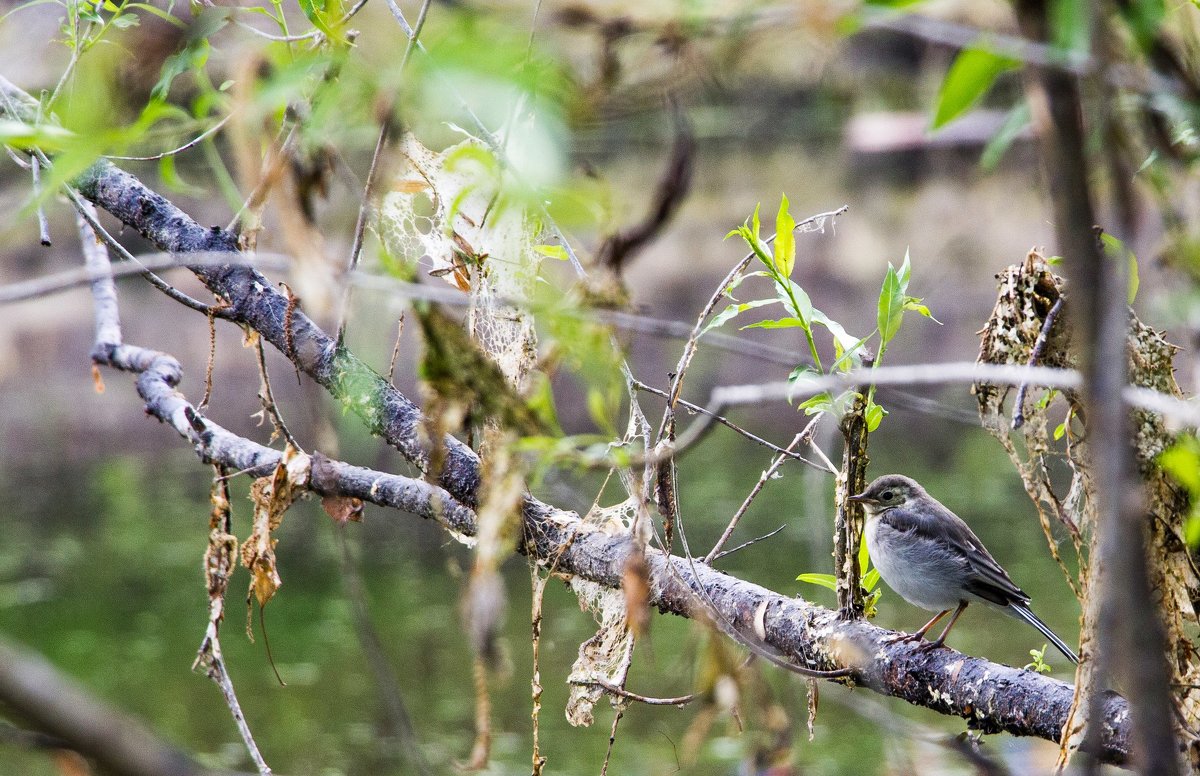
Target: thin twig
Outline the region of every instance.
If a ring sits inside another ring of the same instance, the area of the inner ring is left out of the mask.
[[[32,166],[31,161],[26,161],[10,146],[5,145],[4,149],[12,161],[24,170],[31,170]]]
[[[239,20],[232,20],[234,24],[262,38],[275,42],[285,42],[290,43],[308,40],[315,40],[324,37],[324,33],[316,29],[311,30],[306,33],[291,35],[276,35],[256,28],[246,22]]]
[[[818,464],[793,451],[778,446],[733,423],[723,416],[714,416],[715,420],[748,439],[769,449],[776,453],[802,462],[822,471],[826,470]],[[648,385],[638,380],[634,379],[629,382],[636,389],[664,398],[669,398],[669,394],[665,391]],[[677,403],[690,411],[704,414],[708,412],[705,408],[681,399]]]
[[[366,4],[369,0],[359,0],[345,15],[340,21],[339,24],[344,24],[356,15]]]
[[[265,359],[265,350],[262,344],[262,338],[257,336],[255,346],[257,364],[260,372],[261,382],[259,396],[262,405],[261,412],[264,416],[269,417],[273,426],[272,440],[277,434],[282,436],[287,443],[298,450],[303,450],[286,426],[274,400]]]
[[[99,221],[93,208],[71,187],[65,187],[66,192],[76,209],[99,238],[125,260],[137,268],[136,272],[169,297],[193,310],[217,317],[233,319],[232,311],[221,305],[207,305],[178,290],[148,269],[110,234]]]
[[[1057,317],[1063,306],[1065,297],[1060,295],[1049,310],[1033,346],[1027,365],[1035,366],[1042,356],[1046,346],[1049,333]],[[1011,426],[1013,430],[1021,429],[1025,421],[1023,407],[1029,383],[1023,381],[1018,388],[1016,395]]]
[[[216,337],[215,316],[210,313],[207,317],[209,332],[209,350],[206,362],[204,390],[203,396],[197,406],[197,411],[202,411],[207,407],[211,397],[213,385],[213,378],[216,350]]]
[[[762,472],[758,481],[744,500],[742,504],[732,517],[720,537],[703,559],[704,563],[711,564],[714,559],[731,536],[736,527],[754,500],[764,487],[766,483],[773,477],[796,446],[800,444],[808,434],[810,428],[818,422],[821,416],[817,414],[808,424],[809,428],[797,433],[784,452],[777,456],[767,469]]]
[[[570,684],[581,686],[598,686],[606,692],[619,697],[632,700],[649,705],[666,706],[680,706],[692,702],[696,697],[695,693],[677,697],[659,698],[641,695],[601,680],[569,680]]]
[[[96,342],[93,359],[99,353],[112,351],[123,346],[113,279],[109,270],[111,266],[108,254],[87,216],[95,214],[87,212],[94,206],[86,202],[78,214],[78,224],[86,265],[93,278],[92,286],[95,312]],[[271,770],[260,753],[242,712],[221,654],[218,636],[219,624],[223,616],[224,596],[223,591],[210,599],[210,618],[196,663],[204,665],[208,674],[220,687],[248,751],[260,774],[270,774]]]
[[[398,320],[397,329],[397,333],[393,350],[389,362],[387,377],[388,382],[392,384],[394,377],[394,372],[399,354],[404,327],[404,315],[402,312]]]
[[[786,528],[788,524],[784,524],[772,531],[764,535],[755,538],[738,545],[731,549],[722,551],[716,554],[709,562],[714,563],[722,558],[735,553],[756,543],[771,538]]]
[[[546,585],[552,574],[541,575],[535,563],[529,563],[532,588],[531,613],[531,636],[532,658],[531,693],[532,748],[531,761],[531,776],[541,776],[547,760],[540,752],[540,716],[543,690],[540,673],[540,654],[542,635],[544,592]]]
[[[391,115],[391,107],[390,102],[381,120],[381,125],[372,157],[356,222],[348,264],[347,273],[353,273],[357,268],[360,260],[371,203],[375,188],[376,176],[383,150],[387,143],[392,122]],[[335,341],[339,347],[344,344],[345,330],[348,317],[347,313],[350,300],[350,285],[344,285],[341,305],[338,312]]]
[[[392,129],[392,114],[394,103],[394,94],[387,101],[381,113],[381,125],[372,157],[357,218],[348,265],[348,273],[357,269],[364,241],[366,226],[380,160]],[[420,9],[415,28],[405,31],[408,38],[398,70],[402,73],[405,68],[414,48],[419,42],[419,37],[422,30],[431,4],[431,0],[424,0]],[[336,329],[335,341],[339,347],[343,345],[350,293],[350,287],[346,286],[343,291],[343,297]]]
[[[601,769],[600,776],[607,776],[609,764],[611,760],[611,756],[615,746],[616,734],[618,726],[624,715],[624,709],[618,708],[615,713],[611,727],[605,756]]]
[[[191,148],[202,142],[207,138],[217,132],[232,119],[234,114],[230,113],[213,126],[186,143],[174,149],[149,156],[134,156],[106,155],[106,159],[128,161],[157,161],[178,154]]]
[[[703,309],[698,317],[675,372],[670,393],[668,412],[678,401],[685,374],[696,352],[698,341],[703,332],[705,322],[725,295],[728,288],[753,260],[755,253],[751,251],[737,263],[722,281]],[[815,224],[821,229],[825,221],[845,213],[848,209],[848,205],[844,205],[838,209],[814,215],[804,219],[796,224],[793,231]],[[773,235],[764,241],[770,245],[778,235]]]
[[[675,453],[700,440],[711,429],[712,420],[706,419],[688,429],[696,433],[677,439],[675,408],[680,398],[684,378],[698,348],[698,342],[704,331],[704,324],[715,309],[720,300],[753,259],[755,252],[751,251],[735,265],[721,282],[697,318],[672,378],[671,385],[654,446],[656,452],[665,447],[668,453],[667,460],[672,461]],[[667,542],[665,548],[669,555],[671,533],[676,523],[680,521],[674,463],[668,463],[667,468],[654,471],[648,468],[647,474],[657,485],[657,499],[660,512],[667,527]],[[846,211],[849,206],[844,206],[836,211],[809,217],[796,224],[792,230],[810,231],[807,227],[816,223],[815,229],[823,228],[824,221]],[[768,244],[777,238],[776,234],[767,239]]]
[[[41,184],[40,173],[41,165],[37,155],[30,155],[30,168],[32,172],[32,192],[36,203],[36,214],[39,230],[39,240],[41,245],[45,247],[52,246],[48,223],[44,208],[41,202]]]
[[[420,9],[418,15],[415,25],[410,29],[405,29],[405,33],[408,38],[407,44],[399,66],[400,70],[403,71],[415,47],[422,45],[419,39],[431,4],[431,0],[424,0]],[[390,6],[394,0],[388,0]]]
[[[297,135],[297,127],[293,122],[283,140],[277,147],[273,145],[268,150],[267,157],[263,166],[263,173],[252,191],[226,226],[225,231],[233,232],[243,220],[243,215],[249,212],[259,211],[264,208],[268,197],[282,173],[284,166],[292,157]]]

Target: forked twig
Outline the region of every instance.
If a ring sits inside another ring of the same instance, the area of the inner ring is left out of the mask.
[[[261,337],[256,337],[255,348],[257,365],[259,369],[261,380],[259,395],[261,406],[261,414],[270,419],[273,427],[272,439],[277,435],[282,436],[287,443],[298,450],[303,450],[288,429],[279,411],[272,392]]]
[[[791,450],[780,447],[735,424],[724,417],[717,415],[713,419],[748,439],[769,449],[779,454],[802,462],[817,469],[824,471],[824,467]],[[639,390],[664,398],[669,398],[669,394],[665,391],[655,388],[633,378],[629,384]],[[706,408],[679,398],[678,403],[690,411],[702,414],[709,414]]]
[[[767,481],[771,479],[779,469],[787,458],[786,454],[779,454],[768,468],[763,471],[759,479],[731,519],[720,537],[703,559],[704,563],[711,564],[713,560],[719,553],[754,500],[764,487]],[[804,440],[810,429],[820,419],[819,414],[810,421],[807,428],[796,435],[786,449],[784,453],[789,453]]]
[[[666,706],[680,706],[691,702],[697,697],[695,693],[677,697],[659,698],[641,695],[601,680],[569,680],[570,684],[582,686],[596,686],[601,688],[606,692],[613,695],[649,705]]]
[[[668,411],[672,410],[679,398],[685,374],[696,352],[699,339],[703,331],[704,324],[724,296],[728,288],[753,260],[755,254],[752,250],[738,262],[722,281],[699,315],[675,371],[669,400]],[[848,205],[844,205],[838,209],[814,215],[802,220],[795,225],[792,231],[844,214],[848,209]],[[770,245],[778,235],[773,235],[764,241]]]
[[[208,675],[219,686],[249,753],[260,774],[268,774],[272,772],[259,751],[243,714],[221,654],[218,633],[220,623],[223,619],[225,584],[232,566],[230,560],[235,552],[231,549],[222,559],[211,559],[212,568],[205,568],[217,581],[210,585],[210,606],[209,619],[196,664],[204,666]],[[86,265],[92,277],[92,289],[95,313],[95,354],[123,347],[128,351],[139,351],[138,355],[143,356],[142,349],[123,346],[114,282],[111,276],[109,254],[85,215],[95,215],[90,204],[83,204],[77,220]],[[217,475],[214,479],[214,495],[213,536],[221,538],[228,533],[227,513],[223,512],[229,504],[226,480]]]
[[[713,557],[709,564],[714,563],[722,558],[735,553],[754,544],[771,538],[779,533],[787,527],[787,523],[766,534],[747,541],[728,550],[721,551]]]

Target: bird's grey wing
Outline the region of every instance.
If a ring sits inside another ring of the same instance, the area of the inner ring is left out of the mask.
[[[902,508],[889,510],[882,516],[893,528],[944,544],[956,555],[964,559],[968,567],[968,578],[964,585],[967,591],[999,606],[1006,606],[1014,602],[1027,604],[1031,598],[1013,582],[1007,573],[992,556],[980,540],[963,520],[939,502],[931,499],[919,509]]]

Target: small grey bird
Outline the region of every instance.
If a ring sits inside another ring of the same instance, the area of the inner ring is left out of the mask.
[[[948,633],[969,603],[978,602],[990,605],[1033,626],[1073,663],[1078,663],[1078,656],[1048,626],[1029,609],[1030,597],[1017,586],[964,521],[930,495],[915,480],[899,475],[886,475],[873,481],[863,493],[848,498],[863,505],[867,519],[865,534],[869,555],[884,581],[909,603],[937,614],[916,633],[901,638],[920,641],[942,617],[953,610],[953,615],[941,635],[929,646],[941,646]]]

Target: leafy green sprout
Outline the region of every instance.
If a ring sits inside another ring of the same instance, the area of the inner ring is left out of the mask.
[[[788,198],[783,195],[776,218],[776,235],[773,242],[762,239],[759,206],[746,222],[728,233],[727,237],[742,237],[764,269],[742,275],[725,290],[728,296],[745,280],[751,277],[765,277],[771,281],[775,291],[775,296],[743,302],[734,301],[708,323],[703,332],[719,326],[747,310],[774,304],[782,305],[786,313],[783,317],[756,322],[743,327],[772,329],[799,328],[804,335],[812,363],[798,366],[789,374],[789,381],[799,386],[805,377],[848,372],[863,365],[866,343],[878,334],[878,350],[871,367],[878,367],[888,347],[899,331],[906,311],[914,311],[937,322],[920,298],[907,295],[912,266],[907,252],[899,270],[889,263],[877,303],[877,326],[870,334],[860,338],[849,334],[843,326],[814,307],[807,292],[790,277],[794,268],[796,255],[795,220],[790,213]],[[809,415],[827,412],[840,417],[859,394],[848,389],[836,398],[828,391],[816,394],[798,405]],[[815,334],[817,324],[823,327],[831,334],[834,350],[834,360],[827,372],[817,349]],[[887,412],[874,401],[875,390],[873,385],[868,391],[864,413],[868,431],[876,431]]]
[[[1184,537],[1189,547],[1193,549],[1200,545],[1200,440],[1194,435],[1180,435],[1173,446],[1164,451],[1158,458],[1159,464],[1184,490],[1189,495],[1190,510],[1184,522]]]
[[[879,586],[880,574],[877,568],[870,568],[870,561],[869,554],[864,536],[860,538],[858,557],[858,565],[861,573],[860,584],[864,607],[864,616],[869,619],[873,618],[877,612],[877,605],[882,595],[883,589]],[[833,574],[819,573],[804,573],[795,578],[799,581],[820,586],[836,592],[836,579]]]
[[[1045,654],[1049,644],[1043,644],[1042,649],[1030,649],[1029,653],[1033,660],[1024,666],[1024,670],[1030,670],[1042,674],[1046,674],[1051,672],[1051,666],[1045,662]]]

